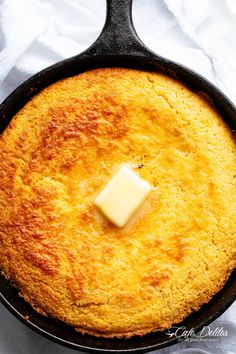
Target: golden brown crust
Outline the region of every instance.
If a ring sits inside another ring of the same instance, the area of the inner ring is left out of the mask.
[[[234,139],[218,114],[203,98],[193,93],[180,83],[162,74],[125,69],[114,68],[94,70],[59,82],[45,89],[31,100],[14,118],[0,139],[0,267],[6,276],[15,283],[23,297],[39,312],[70,324],[80,332],[105,337],[129,337],[135,334],[142,335],[152,331],[163,330],[178,322],[210,300],[223,286],[235,266],[236,239],[234,221],[236,217],[236,149]],[[122,163],[129,163],[141,176],[157,188],[150,195],[142,207],[124,229],[119,229],[109,223],[96,209],[93,204],[95,197]]]

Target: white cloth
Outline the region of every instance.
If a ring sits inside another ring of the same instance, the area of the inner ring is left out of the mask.
[[[90,45],[98,36],[102,28],[105,17],[105,0],[0,0],[0,102],[4,99],[10,92],[28,77],[49,65],[80,52]],[[192,68],[217,85],[236,103],[236,0],[134,0],[133,9],[134,24],[139,35],[145,44],[160,54]],[[34,333],[20,323],[0,305],[0,354],[70,354],[75,352],[51,342]],[[207,353],[222,354],[236,354],[236,303],[218,319],[212,324],[210,328],[223,327],[228,331],[228,336],[220,338],[216,341],[200,342],[183,342],[171,347],[158,351],[158,353],[193,354]]]

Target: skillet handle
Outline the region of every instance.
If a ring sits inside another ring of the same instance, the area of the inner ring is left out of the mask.
[[[85,56],[112,55],[118,56],[116,55],[150,55],[150,51],[142,42],[139,38],[134,28],[132,18],[132,0],[107,0],[106,20],[102,32],[98,38],[91,46],[80,55]]]

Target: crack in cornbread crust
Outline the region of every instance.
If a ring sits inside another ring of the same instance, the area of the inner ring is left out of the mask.
[[[14,118],[0,139],[0,267],[6,276],[16,284],[21,294],[37,311],[70,324],[81,332],[106,337],[128,337],[135,334],[142,335],[151,331],[163,330],[178,322],[210,300],[212,296],[221,289],[235,266],[235,233],[236,199],[235,186],[236,147],[232,135],[216,111],[203,99],[178,82],[161,74],[124,69],[114,68],[94,70],[59,82],[45,89],[31,100]],[[129,163],[146,180],[157,188],[147,199],[142,207],[124,229],[119,229],[107,222],[94,207],[93,200],[122,163]]]

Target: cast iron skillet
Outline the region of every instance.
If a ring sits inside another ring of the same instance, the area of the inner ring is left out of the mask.
[[[131,16],[131,6],[132,0],[107,0],[107,17],[102,33],[93,45],[87,50],[81,54],[54,65],[40,72],[19,86],[0,106],[0,134],[4,130],[17,111],[34,95],[44,88],[56,81],[94,68],[116,66],[147,70],[156,70],[164,72],[184,82],[193,90],[203,93],[209,97],[231,129],[236,131],[236,109],[222,92],[202,77],[185,67],[163,58],[152,52],[140,41],[134,29]],[[115,339],[104,339],[86,335],[82,335],[65,325],[40,315],[33,310],[30,305],[18,296],[18,292],[0,274],[0,300],[13,314],[25,324],[39,333],[59,343],[72,348],[93,353],[125,353],[130,352],[134,353],[151,351],[176,343],[177,339],[161,332],[152,333],[143,337],[135,337],[127,340]],[[189,329],[199,330],[204,326],[210,323],[225,311],[236,298],[236,273],[235,270],[224,287],[209,303],[205,305],[197,312],[192,314],[179,325]]]

